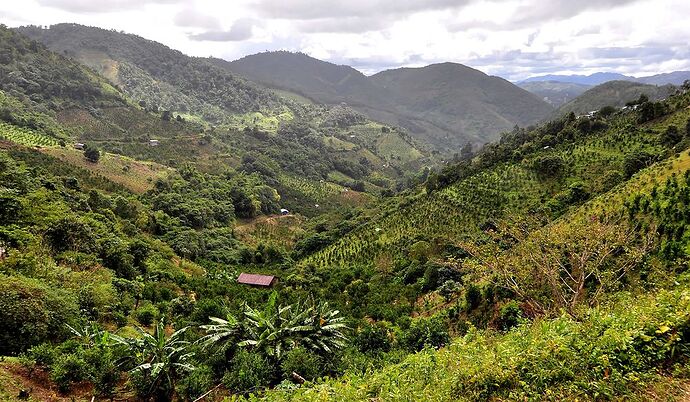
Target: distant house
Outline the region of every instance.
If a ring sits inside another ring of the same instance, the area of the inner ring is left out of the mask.
[[[154,139],[150,139],[148,143],[149,146],[155,147],[160,145],[159,140]]]
[[[280,210],[280,214],[283,215],[288,215],[290,213],[289,210],[282,208]]]
[[[85,144],[81,143],[75,143],[74,145],[74,149],[80,150],[84,150],[85,146]]]
[[[0,245],[0,260],[2,260],[7,257],[7,252],[4,246]]]
[[[274,284],[276,280],[275,276],[270,275],[266,275],[245,273],[241,273],[237,279],[237,283],[244,284],[253,286],[270,287]]]

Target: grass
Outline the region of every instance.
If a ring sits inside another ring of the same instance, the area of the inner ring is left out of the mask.
[[[256,127],[262,131],[276,133],[282,121],[289,121],[293,119],[295,115],[288,109],[282,111],[268,112],[251,112],[242,114],[232,115],[229,118],[228,127],[234,129],[241,130],[247,127],[251,128]]]
[[[87,169],[98,175],[102,175],[113,182],[121,185],[133,192],[141,194],[153,188],[156,179],[161,179],[167,176],[171,172],[170,168],[151,162],[146,162],[138,161],[124,156],[106,153],[102,153],[101,157],[98,163],[93,163],[87,160],[81,151],[64,148],[46,148],[41,151],[45,153],[73,165]]]
[[[344,141],[337,138],[333,136],[324,137],[324,144],[332,150],[337,151],[351,151],[357,148],[357,145],[350,142]]]
[[[291,249],[295,242],[305,231],[303,228],[306,219],[298,215],[279,216],[262,216],[249,221],[240,223],[235,229],[235,234],[243,243],[255,246],[261,243],[277,245],[287,249]]]

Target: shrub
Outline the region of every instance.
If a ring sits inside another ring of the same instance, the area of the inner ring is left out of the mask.
[[[281,363],[283,378],[291,379],[293,371],[307,380],[313,380],[320,375],[322,363],[320,357],[314,353],[310,352],[303,348],[295,348],[286,354]]]
[[[86,380],[88,377],[88,370],[87,365],[80,354],[74,353],[76,354],[67,354],[57,357],[54,363],[51,367],[51,378],[56,384],[61,392],[65,393],[69,391],[72,384],[78,382]]]
[[[272,365],[262,355],[241,349],[235,356],[232,362],[232,367],[223,377],[222,381],[225,387],[234,392],[242,392],[260,388],[266,386],[273,380],[274,376]]]
[[[137,321],[141,324],[145,326],[150,326],[156,319],[158,315],[158,310],[152,305],[145,305],[136,310],[136,315]]]
[[[446,325],[440,317],[433,317],[414,320],[409,328],[403,335],[402,343],[411,351],[420,351],[426,347],[439,348],[445,345],[451,340]]]
[[[386,329],[379,326],[371,325],[366,325],[363,329],[359,331],[354,339],[354,344],[358,349],[360,351],[364,353],[371,353],[386,352],[391,349],[391,342],[388,336]]]
[[[48,367],[52,365],[56,358],[57,354],[55,348],[51,344],[47,343],[43,343],[32,347],[25,352],[25,357],[37,364],[44,367]]]
[[[517,302],[515,301],[510,301],[501,307],[500,312],[500,316],[498,320],[498,325],[501,330],[506,331],[518,325],[522,317],[522,311]]]
[[[206,366],[199,366],[191,374],[182,380],[178,386],[178,394],[185,400],[195,400],[208,391],[213,387],[213,373],[210,367]]]
[[[84,155],[86,159],[93,163],[97,163],[99,161],[100,157],[100,150],[96,147],[92,145],[88,145],[84,151]]]
[[[468,284],[465,294],[465,299],[467,304],[468,310],[472,311],[480,305],[482,298],[480,288],[475,284]]]
[[[78,317],[78,309],[73,295],[69,292],[51,287],[33,279],[12,276],[8,277],[0,275],[0,355],[15,355],[35,345],[49,341],[58,341],[65,338],[69,334],[65,324],[72,322]]]

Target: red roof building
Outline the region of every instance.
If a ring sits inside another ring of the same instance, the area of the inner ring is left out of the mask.
[[[245,273],[240,273],[239,277],[237,278],[237,282],[243,284],[258,286],[269,287],[273,285],[276,279],[275,276],[255,274]]]

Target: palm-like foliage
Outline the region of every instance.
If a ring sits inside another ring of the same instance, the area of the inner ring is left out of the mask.
[[[269,302],[268,307],[262,311],[246,306],[245,311],[245,319],[248,338],[237,345],[250,347],[262,352],[266,355],[280,360],[286,352],[298,346],[302,346],[317,353],[329,353],[344,346],[347,339],[342,331],[347,329],[342,317],[337,317],[340,311],[334,310],[329,310],[327,303],[317,305],[299,304],[284,306],[277,305],[273,302]]]
[[[139,330],[141,337],[130,341],[130,345],[135,352],[135,366],[129,373],[142,375],[148,385],[147,396],[156,393],[169,397],[173,390],[176,379],[183,373],[193,371],[195,367],[190,363],[194,353],[190,351],[190,342],[184,340],[183,335],[187,328],[183,328],[172,333],[170,337],[166,337],[164,323],[162,319],[156,326],[153,336],[140,328]]]
[[[104,330],[100,329],[96,323],[89,323],[80,327],[76,326],[74,327],[67,324],[67,327],[73,335],[75,339],[79,340],[83,344],[90,347],[98,346],[107,347],[119,345],[126,345],[127,341],[123,338]]]
[[[209,320],[214,323],[200,326],[202,330],[206,331],[206,335],[198,340],[199,343],[205,347],[214,346],[219,346],[223,349],[225,349],[232,344],[233,345],[242,332],[242,325],[233,315],[228,314],[225,320],[223,319],[215,317],[209,317]]]
[[[267,304],[265,310],[257,310],[246,305],[242,322],[230,315],[225,319],[209,317],[213,324],[201,326],[206,332],[206,336],[200,339],[200,343],[207,347],[212,345],[224,348],[232,346],[248,347],[260,352],[266,356],[280,360],[286,352],[296,347],[300,346],[317,353],[324,354],[330,353],[345,346],[347,339],[343,331],[348,329],[343,317],[339,317],[339,310],[330,310],[327,303],[315,304],[314,302],[300,303],[284,306],[278,305],[274,297]],[[243,336],[244,340],[234,343]]]

